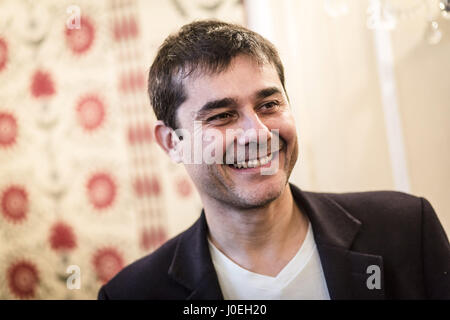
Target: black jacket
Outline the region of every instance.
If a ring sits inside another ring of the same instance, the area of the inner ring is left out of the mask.
[[[450,248],[448,239],[433,209],[427,200],[402,193],[386,191],[336,194],[305,192],[290,184],[292,194],[297,204],[307,215],[311,223],[331,299],[450,299]],[[200,218],[187,230],[168,241],[154,252],[126,267],[99,290],[98,299],[223,299],[217,276],[210,255],[207,240],[207,225],[203,210]],[[381,288],[367,289],[367,279],[373,274],[367,270],[370,265],[380,266],[381,274]]]

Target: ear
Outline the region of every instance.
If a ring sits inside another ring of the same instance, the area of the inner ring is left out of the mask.
[[[156,120],[154,128],[154,134],[156,141],[161,148],[165,151],[174,162],[178,163],[182,162],[182,147],[181,142],[174,130],[170,127],[166,126],[162,120]]]

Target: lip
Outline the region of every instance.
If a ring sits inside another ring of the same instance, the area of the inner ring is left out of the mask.
[[[279,157],[279,154],[282,149],[280,149],[273,153],[273,156],[271,161],[270,161],[266,164],[262,166],[257,167],[245,168],[238,169],[231,165],[224,164],[224,165],[234,172],[239,173],[245,174],[258,173],[260,172],[262,168],[270,168],[272,164],[273,161]]]
[[[273,153],[275,155],[280,152],[283,148],[283,145],[281,145],[279,149],[275,151],[268,154],[269,155]],[[250,160],[255,160],[253,159],[249,159],[247,156],[246,158],[238,161],[237,160],[233,160],[236,162],[234,163],[243,161],[248,162]],[[258,160],[265,157],[266,155],[262,156],[260,156],[255,159],[259,159]],[[224,163],[226,163],[226,157],[224,160]],[[262,167],[264,167],[263,165]]]

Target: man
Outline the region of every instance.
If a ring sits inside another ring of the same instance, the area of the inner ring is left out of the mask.
[[[243,27],[216,21],[199,21],[184,26],[178,33],[167,38],[159,50],[149,73],[149,93],[156,116],[155,136],[158,143],[175,162],[183,162],[199,193],[204,207],[200,217],[192,227],[167,242],[156,251],[125,268],[100,290],[99,299],[407,299],[450,299],[449,275],[450,253],[448,239],[431,206],[425,199],[397,192],[376,192],[333,194],[305,192],[287,182],[298,156],[296,128],[285,88],[283,67],[274,46],[261,36]]]

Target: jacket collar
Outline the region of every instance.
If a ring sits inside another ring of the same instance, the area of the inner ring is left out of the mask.
[[[204,300],[208,299],[215,300],[222,300],[223,297],[215,270],[211,258],[207,240],[208,230],[204,210],[202,210],[200,218],[185,232],[180,235],[168,273],[174,280],[191,290],[191,294],[187,298],[187,300]]]
[[[362,223],[335,201],[325,194],[321,193],[304,192],[290,183],[291,190],[296,203],[309,218],[313,231],[327,285],[331,299],[384,299],[383,266],[383,261],[381,256],[362,253],[351,250],[354,241],[360,231]],[[372,265],[380,267],[381,289],[369,289],[366,282],[371,275],[367,270]]]
[[[291,189],[295,202],[308,217],[311,224],[331,299],[379,299],[384,297],[383,270],[383,264],[382,257],[373,255],[360,253],[350,250],[351,246],[361,227],[361,222],[355,218],[340,205],[324,194],[304,192],[290,183]],[[218,280],[209,251],[207,239],[208,229],[203,209],[201,215],[194,225],[179,237],[173,259],[168,272],[170,277],[192,291],[186,299],[223,299]],[[376,265],[380,267],[382,288],[369,290],[366,285],[367,278],[371,275],[366,273],[369,265]]]

